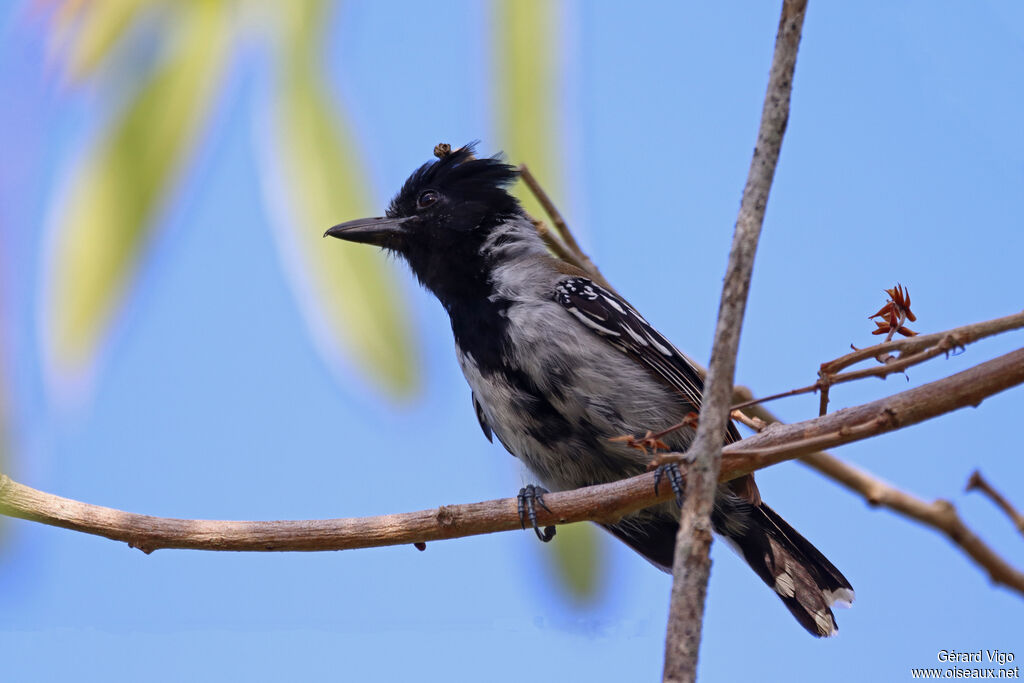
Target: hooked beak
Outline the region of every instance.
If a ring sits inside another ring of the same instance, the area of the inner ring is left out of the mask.
[[[411,217],[397,218],[375,217],[349,221],[332,227],[324,233],[324,237],[329,236],[349,241],[368,244],[393,249],[400,245],[401,237],[408,231],[404,225]]]

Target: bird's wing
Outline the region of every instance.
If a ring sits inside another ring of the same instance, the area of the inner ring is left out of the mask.
[[[493,439],[492,430],[487,420],[482,407],[475,395],[475,393],[471,392],[471,396],[476,416],[480,426],[486,438],[493,443]]]
[[[678,349],[646,321],[630,304],[617,295],[584,277],[570,277],[557,282],[554,297],[569,313],[592,331],[629,356],[640,362],[680,395],[698,413],[702,404],[703,380],[695,367]],[[730,422],[727,441],[739,440],[739,434]]]

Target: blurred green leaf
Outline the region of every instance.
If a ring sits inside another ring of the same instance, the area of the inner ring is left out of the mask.
[[[146,4],[156,4],[151,0],[108,0],[78,5],[77,24],[74,28],[66,61],[70,76],[76,81],[92,74],[132,23],[139,10]],[[69,2],[65,5],[78,3]]]
[[[558,6],[546,0],[497,0],[495,11],[496,76],[495,108],[503,148],[511,162],[527,164],[557,205],[561,183],[561,169],[557,166],[560,150],[555,133],[556,125],[558,54],[556,17]],[[600,552],[602,540],[596,527],[588,524],[575,524],[559,528],[556,541],[551,544],[558,574],[566,588],[576,597],[583,600],[595,598],[600,586]],[[547,219],[541,207],[527,190],[521,186],[518,194],[528,212],[538,218]]]
[[[154,218],[175,177],[194,144],[224,70],[231,30],[227,5],[213,0],[197,0],[175,6],[180,15],[169,41],[167,58],[157,66],[73,175],[58,212],[49,254],[47,320],[49,352],[58,371],[79,371],[91,362],[153,227]]]
[[[338,347],[336,351],[352,356],[387,390],[396,396],[409,395],[418,383],[408,316],[394,274],[381,253],[369,248],[324,241],[322,232],[337,222],[372,214],[364,167],[341,117],[330,97],[318,67],[322,45],[323,3],[305,2],[287,6],[284,20],[275,106],[274,130],[283,181],[293,217],[285,225],[297,247],[304,272],[299,275],[309,282],[317,313],[324,319],[329,343]]]

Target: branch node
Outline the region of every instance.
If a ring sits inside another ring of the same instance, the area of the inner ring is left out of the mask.
[[[1007,515],[1019,531],[1024,535],[1024,515],[1020,512],[982,476],[979,470],[975,470],[971,475],[964,490],[968,492],[974,490],[978,490],[988,498]]]
[[[130,548],[137,549],[147,555],[151,554],[159,547],[153,544],[148,544],[143,541],[137,540],[131,540],[127,543]]]
[[[895,408],[891,407],[887,407],[877,416],[876,421],[879,427],[897,429],[900,427],[901,423],[899,416]]]
[[[940,498],[933,501],[932,505],[936,514],[947,526],[947,533],[955,539],[960,539],[962,530],[958,524],[959,516],[953,503],[946,499]]]
[[[448,506],[440,506],[435,516],[439,526],[446,528],[450,528],[456,526],[456,513]]]

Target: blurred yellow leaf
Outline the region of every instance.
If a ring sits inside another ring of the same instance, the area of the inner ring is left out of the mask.
[[[177,173],[193,145],[225,66],[230,36],[228,6],[219,2],[198,0],[176,6],[180,16],[169,39],[167,54],[75,172],[56,215],[48,257],[46,314],[48,352],[58,372],[78,371],[86,367],[93,358],[153,226],[153,220]]]
[[[557,5],[547,0],[498,0],[495,9],[495,35],[497,76],[495,80],[495,109],[502,147],[510,161],[515,164],[526,163],[551,197],[558,198],[561,186],[561,171],[557,162],[560,147],[556,134],[558,52],[556,43],[558,31],[556,25]],[[520,185],[517,193],[527,211],[534,217],[546,219],[544,212],[532,195]]]
[[[7,393],[9,388],[8,379],[6,372],[6,361],[8,357],[6,343],[10,338],[4,325],[8,319],[3,308],[3,304],[6,299],[4,290],[0,289],[0,474],[9,474],[11,438],[9,427],[10,412]],[[0,546],[8,540],[9,518],[5,516],[0,516]]]
[[[597,594],[602,585],[604,563],[602,550],[605,546],[602,542],[601,531],[595,526],[589,523],[576,523],[568,525],[559,526],[555,540],[550,546],[556,559],[555,568],[562,584],[574,598],[584,602],[592,600]]]
[[[92,74],[98,65],[110,51],[131,24],[139,10],[146,4],[153,5],[153,0],[107,0],[96,2],[81,3],[77,0],[68,0],[58,13],[55,35],[59,37],[67,33],[72,34],[66,60],[69,74],[73,79],[78,80]],[[77,15],[74,28],[66,32],[67,25],[68,7]]]
[[[495,107],[502,146],[511,163],[526,163],[557,204],[561,185],[561,171],[557,163],[559,147],[556,134],[558,52],[556,43],[558,32],[555,20],[559,7],[547,0],[497,0],[495,8],[495,35],[497,75],[495,81]],[[556,542],[551,544],[558,574],[566,588],[578,599],[592,599],[600,587],[600,534],[594,525],[576,524],[559,528]],[[538,218],[546,218],[542,208],[528,191],[521,186],[517,194],[530,214]]]
[[[303,273],[293,274],[305,280],[315,301],[314,309],[333,352],[351,356],[393,395],[410,395],[417,382],[408,312],[402,302],[395,274],[381,253],[368,248],[323,241],[322,232],[336,223],[372,213],[363,164],[318,71],[322,30],[322,3],[307,2],[284,6],[287,25],[283,34],[281,68],[274,97],[274,122],[277,156],[282,166],[280,174],[292,215],[285,225],[297,249]]]

